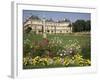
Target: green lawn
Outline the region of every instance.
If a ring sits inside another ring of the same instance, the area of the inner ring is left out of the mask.
[[[64,44],[68,44],[67,40],[68,41],[69,40],[74,40],[74,39],[78,40],[80,45],[82,48],[82,54],[84,58],[88,58],[91,59],[91,39],[90,35],[82,35],[78,34],[80,35],[68,34],[55,34],[57,35],[53,34],[55,35],[49,35],[47,36],[49,40],[50,39],[54,37],[59,37],[63,40]]]
[[[46,37],[49,39],[50,39],[54,37],[61,37],[59,38],[63,39],[64,42],[67,42],[69,40],[77,39],[79,42],[81,46],[89,45],[90,43],[90,35],[80,35],[68,34],[55,34],[51,35],[51,34]]]
[[[82,35],[78,34],[80,35],[68,34],[47,34],[47,38],[50,39],[54,38],[55,37],[59,37],[60,38],[65,42],[67,42],[69,40],[77,39],[79,42],[81,46],[82,46],[90,45],[91,42],[90,41],[91,37],[90,39],[90,35]],[[42,37],[44,36],[41,34],[36,35],[34,34],[29,34],[31,35],[26,38],[30,40],[33,41],[31,40],[39,41],[43,39]]]
[[[82,48],[82,54],[84,58],[89,58],[90,60],[91,56],[90,58],[91,54],[90,55],[91,51],[91,39],[90,34],[81,34],[79,33],[76,35],[73,33],[69,34],[47,34],[47,37],[49,40],[55,37],[58,37],[62,39],[63,40],[63,44],[69,44],[68,41],[69,40],[74,40],[74,39],[78,40],[79,43]],[[24,40],[26,38],[30,40],[32,43],[33,39],[35,41],[41,41],[43,39],[43,35],[41,34],[36,34],[36,35],[31,32],[28,36],[24,36]]]

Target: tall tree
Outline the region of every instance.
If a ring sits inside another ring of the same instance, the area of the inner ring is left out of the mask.
[[[91,25],[90,24],[90,20],[87,21],[83,20],[77,20],[77,21],[73,23],[73,29],[72,27],[73,32],[79,32],[86,31],[90,31]]]
[[[91,24],[90,20],[88,20],[86,21],[86,25],[85,29],[86,31],[90,31],[91,29]]]

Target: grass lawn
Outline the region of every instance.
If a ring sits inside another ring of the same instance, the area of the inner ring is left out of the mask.
[[[72,34],[47,34],[47,37],[49,40],[55,37],[58,37],[62,39],[64,43],[65,44],[69,44],[68,41],[69,40],[76,40],[74,39],[78,40],[79,43],[82,48],[82,54],[84,58],[89,58],[90,60],[91,56],[90,58],[91,54],[90,55],[91,51],[91,39],[90,34],[82,34],[78,33],[76,36],[75,33],[70,33]],[[32,33],[30,34],[26,37],[23,37],[29,39],[32,43],[33,39],[35,41],[41,41],[43,38],[42,39],[43,35],[42,34],[38,34],[36,35]]]
[[[90,40],[91,42],[90,38],[91,40],[90,35],[82,35],[78,34],[80,35],[68,34],[47,34],[47,38],[50,39],[54,38],[55,37],[59,37],[60,38],[65,42],[67,42],[69,40],[77,39],[79,42],[81,46],[91,45],[89,44],[91,43]],[[43,39],[43,37],[42,39],[43,35],[39,34],[38,35],[30,34],[31,35],[27,37],[28,39],[32,41],[32,40],[39,41]],[[30,38],[30,36],[31,36],[31,37]]]
[[[52,34],[46,36],[48,37],[46,38],[50,39],[54,37],[59,37],[65,42],[67,42],[69,40],[77,39],[79,42],[81,46],[85,46],[90,44],[90,35],[80,35],[68,34],[56,34],[50,35]]]
[[[91,57],[91,39],[90,35],[81,35],[83,34],[79,35],[81,34],[76,35],[72,34],[57,34],[55,35],[54,33],[53,35],[49,35],[47,36],[49,40],[50,39],[54,37],[59,37],[63,40],[64,44],[70,44],[66,41],[70,40],[74,40],[74,39],[78,40],[80,45],[82,48],[82,54],[84,58],[88,58],[91,59],[90,55]]]

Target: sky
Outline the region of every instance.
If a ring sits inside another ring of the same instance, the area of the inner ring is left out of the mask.
[[[43,11],[29,10],[23,10],[23,21],[24,21],[30,17],[32,15],[37,16],[42,19],[44,17],[47,19],[51,19],[51,18],[55,21],[62,20],[66,19],[64,18],[71,20],[69,21],[74,22],[79,19],[84,20],[91,20],[91,14],[89,13],[82,13],[68,12],[64,12],[50,11]]]

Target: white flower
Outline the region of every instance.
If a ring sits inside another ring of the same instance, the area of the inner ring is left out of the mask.
[[[64,52],[64,57],[66,55]]]
[[[63,54],[60,54],[61,57]]]

